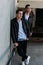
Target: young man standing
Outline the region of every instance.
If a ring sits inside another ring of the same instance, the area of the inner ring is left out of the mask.
[[[20,9],[19,8],[16,12],[16,16],[11,22],[11,34],[14,45],[17,47],[17,51],[20,57],[21,55],[22,59],[22,65],[29,64],[30,56],[27,56],[26,53],[27,45],[27,41],[29,38],[29,32],[28,34],[29,30],[27,30],[27,28],[26,21],[25,23],[22,19],[23,13],[24,12]]]
[[[32,35],[32,24],[34,17],[34,15],[31,8],[29,4],[28,3],[25,7],[25,10],[23,14],[23,20],[26,22],[27,26],[28,30],[29,28],[29,33],[31,37]]]

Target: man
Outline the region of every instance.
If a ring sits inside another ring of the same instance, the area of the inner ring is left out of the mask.
[[[25,22],[22,20],[23,12],[21,9],[18,9],[16,12],[16,16],[11,22],[11,34],[14,45],[17,47],[17,51],[20,57],[21,55],[22,59],[22,65],[29,64],[30,56],[27,56],[26,53],[27,45],[27,41],[29,38],[29,32],[28,34],[29,30],[27,28],[26,22]]]
[[[29,4],[28,3],[25,7],[25,10],[23,14],[23,19],[26,23],[27,25],[28,30],[29,29],[30,36],[32,36],[32,22],[34,18],[34,15]]]

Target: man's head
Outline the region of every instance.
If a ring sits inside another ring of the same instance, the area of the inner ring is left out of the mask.
[[[29,4],[28,3],[25,7],[26,12],[31,12],[31,8]]]
[[[22,9],[17,9],[16,12],[16,16],[18,19],[22,19],[23,13]]]

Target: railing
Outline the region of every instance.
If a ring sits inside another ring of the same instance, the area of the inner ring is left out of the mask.
[[[14,47],[11,53],[8,61],[6,65],[9,65],[14,53],[15,49]]]

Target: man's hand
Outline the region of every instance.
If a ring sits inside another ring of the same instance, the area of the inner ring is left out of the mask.
[[[17,41],[15,44],[14,42],[14,47],[17,47],[18,45]]]
[[[15,43],[16,48],[18,45],[18,43]]]
[[[30,36],[32,36],[32,32],[30,32]]]
[[[29,39],[30,38],[27,38],[27,42]]]

